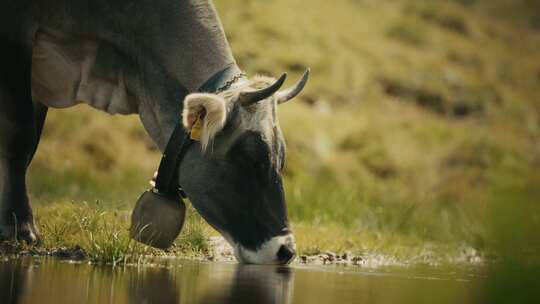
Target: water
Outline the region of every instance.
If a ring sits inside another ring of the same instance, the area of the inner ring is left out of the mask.
[[[401,268],[372,270],[359,268],[301,266],[283,267],[228,264],[173,259],[161,261],[159,265],[122,267],[94,266],[47,258],[25,258],[0,262],[0,303],[181,303],[407,303],[478,303],[477,294],[483,279],[481,275],[448,269],[428,268]]]

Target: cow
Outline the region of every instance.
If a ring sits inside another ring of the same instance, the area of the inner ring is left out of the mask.
[[[159,149],[163,151],[182,114],[184,132],[189,132],[197,118],[201,120],[200,140],[189,146],[179,166],[178,181],[196,209],[207,222],[223,235],[233,247],[238,261],[243,263],[288,264],[295,256],[295,242],[288,219],[281,174],[285,159],[285,144],[278,122],[277,105],[296,97],[306,84],[309,72],[289,88],[280,90],[285,80],[285,74],[277,80],[262,77],[248,78],[236,64],[212,0],[8,0],[3,2],[0,16],[0,232],[6,238],[35,242],[40,240],[27,193],[26,172],[38,145],[48,108],[64,108],[83,103],[111,114],[138,114],[145,129]]]

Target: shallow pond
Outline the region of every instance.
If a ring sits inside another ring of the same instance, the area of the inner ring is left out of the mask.
[[[197,303],[416,303],[458,303],[462,304],[479,302],[478,291],[483,280],[482,275],[469,271],[458,271],[447,268],[404,268],[368,269],[356,267],[304,266],[281,267],[245,265],[172,259],[161,260],[159,264],[150,266],[131,266],[121,267],[95,266],[49,258],[24,258],[0,261],[0,303]]]

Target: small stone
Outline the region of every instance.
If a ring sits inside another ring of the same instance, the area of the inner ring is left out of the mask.
[[[307,258],[307,262],[309,263],[313,263],[317,261],[317,257],[315,256],[308,256]]]
[[[307,261],[308,257],[306,255],[302,255],[298,258],[300,258],[300,262],[303,263],[307,263]]]
[[[358,265],[362,262],[363,258],[359,256],[353,256],[351,260],[354,265]]]
[[[86,252],[78,245],[75,246],[71,248],[61,247],[52,251],[51,255],[64,259],[68,259],[81,260],[85,259],[87,256]]]

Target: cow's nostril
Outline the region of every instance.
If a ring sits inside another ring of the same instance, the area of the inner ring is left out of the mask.
[[[291,247],[287,245],[281,245],[277,253],[277,257],[279,261],[285,264],[286,263],[290,262],[295,255],[295,250]]]

